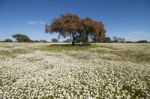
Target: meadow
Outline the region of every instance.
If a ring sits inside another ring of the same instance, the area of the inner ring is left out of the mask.
[[[84,46],[78,45],[73,46],[68,44],[37,43],[0,43],[0,99],[18,99],[146,99],[150,99],[150,44],[146,43],[130,43],[103,43],[97,44],[97,43]]]

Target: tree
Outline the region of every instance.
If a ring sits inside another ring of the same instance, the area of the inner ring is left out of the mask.
[[[103,42],[108,43],[112,42],[111,41],[111,38],[109,37],[105,37]]]
[[[10,39],[5,39],[4,42],[14,42]]]
[[[113,38],[113,42],[118,42],[118,40],[117,36],[114,36]]]
[[[30,39],[27,35],[21,34],[15,34],[11,37],[15,38],[18,42],[29,42],[30,40]]]
[[[125,38],[121,38],[121,37],[114,36],[113,39],[114,42],[124,43],[126,41]]]
[[[137,41],[137,43],[148,43],[148,41],[146,40],[141,40]]]
[[[91,37],[95,38],[95,40],[99,42],[103,40],[101,39],[105,36],[105,32],[104,25],[103,26],[102,22],[98,22],[91,19],[92,18],[87,17],[83,19],[82,19],[78,16],[74,14],[64,14],[66,15],[62,15],[58,18],[54,19],[53,20],[51,25],[46,25],[45,32],[47,33],[51,32],[49,33],[57,33],[55,32],[59,33],[59,36],[63,36],[64,37],[68,36],[72,37],[72,45],[74,45],[76,41],[77,42],[82,42],[84,44],[88,42],[88,38],[92,38]]]
[[[54,38],[54,40],[53,38],[51,42],[56,43],[58,42],[58,39]]]
[[[46,31],[46,33],[51,32],[49,33],[58,32],[59,34],[59,36],[64,36],[62,37],[71,36],[72,38],[72,43],[74,46],[75,42],[75,37],[78,33],[78,28],[80,27],[78,27],[80,23],[80,17],[74,14],[64,14],[66,15],[61,15],[59,18],[53,19],[52,24],[50,26],[46,25],[45,33]]]
[[[40,40],[39,42],[43,43],[47,43],[47,41],[45,40]]]
[[[126,43],[135,43],[132,41],[126,41]]]
[[[104,41],[106,31],[102,22],[94,21],[93,26],[94,24],[94,32],[93,36],[94,36],[96,42],[103,42],[103,39]]]
[[[80,27],[79,25],[79,30],[80,36],[77,38],[84,43],[87,43],[88,39],[88,36],[94,32],[94,27],[93,20],[91,18],[87,17],[83,19],[81,19]]]

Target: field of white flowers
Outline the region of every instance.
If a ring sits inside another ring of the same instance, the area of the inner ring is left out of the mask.
[[[150,44],[112,44],[95,44],[86,48],[82,48],[78,47],[77,49],[67,48],[67,46],[62,47],[56,46],[48,46],[51,44],[47,44],[29,43],[31,44],[23,43],[1,43],[0,46],[0,99],[63,99],[150,99]],[[40,48],[44,46],[48,48]]]

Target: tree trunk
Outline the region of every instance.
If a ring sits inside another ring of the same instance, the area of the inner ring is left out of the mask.
[[[88,42],[88,35],[86,33],[83,37],[83,44],[87,44]]]
[[[73,35],[72,45],[75,45],[75,36]]]
[[[72,45],[75,45],[74,39],[72,42]]]

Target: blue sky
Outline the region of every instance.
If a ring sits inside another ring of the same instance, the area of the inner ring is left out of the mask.
[[[2,40],[6,38],[11,38],[12,35],[17,33],[21,33],[26,34],[31,38],[35,40],[36,39],[40,40],[41,39],[45,39],[49,41],[53,38],[57,38],[57,35],[52,35],[44,33],[45,24],[50,24],[52,19],[56,17],[59,17],[60,14],[71,13],[77,14],[83,18],[87,16],[99,21],[103,22],[107,31],[107,36],[113,37],[114,36],[123,37],[127,39],[128,40],[134,40],[132,41],[147,39],[145,40],[150,40],[150,0],[0,0],[0,40]]]

